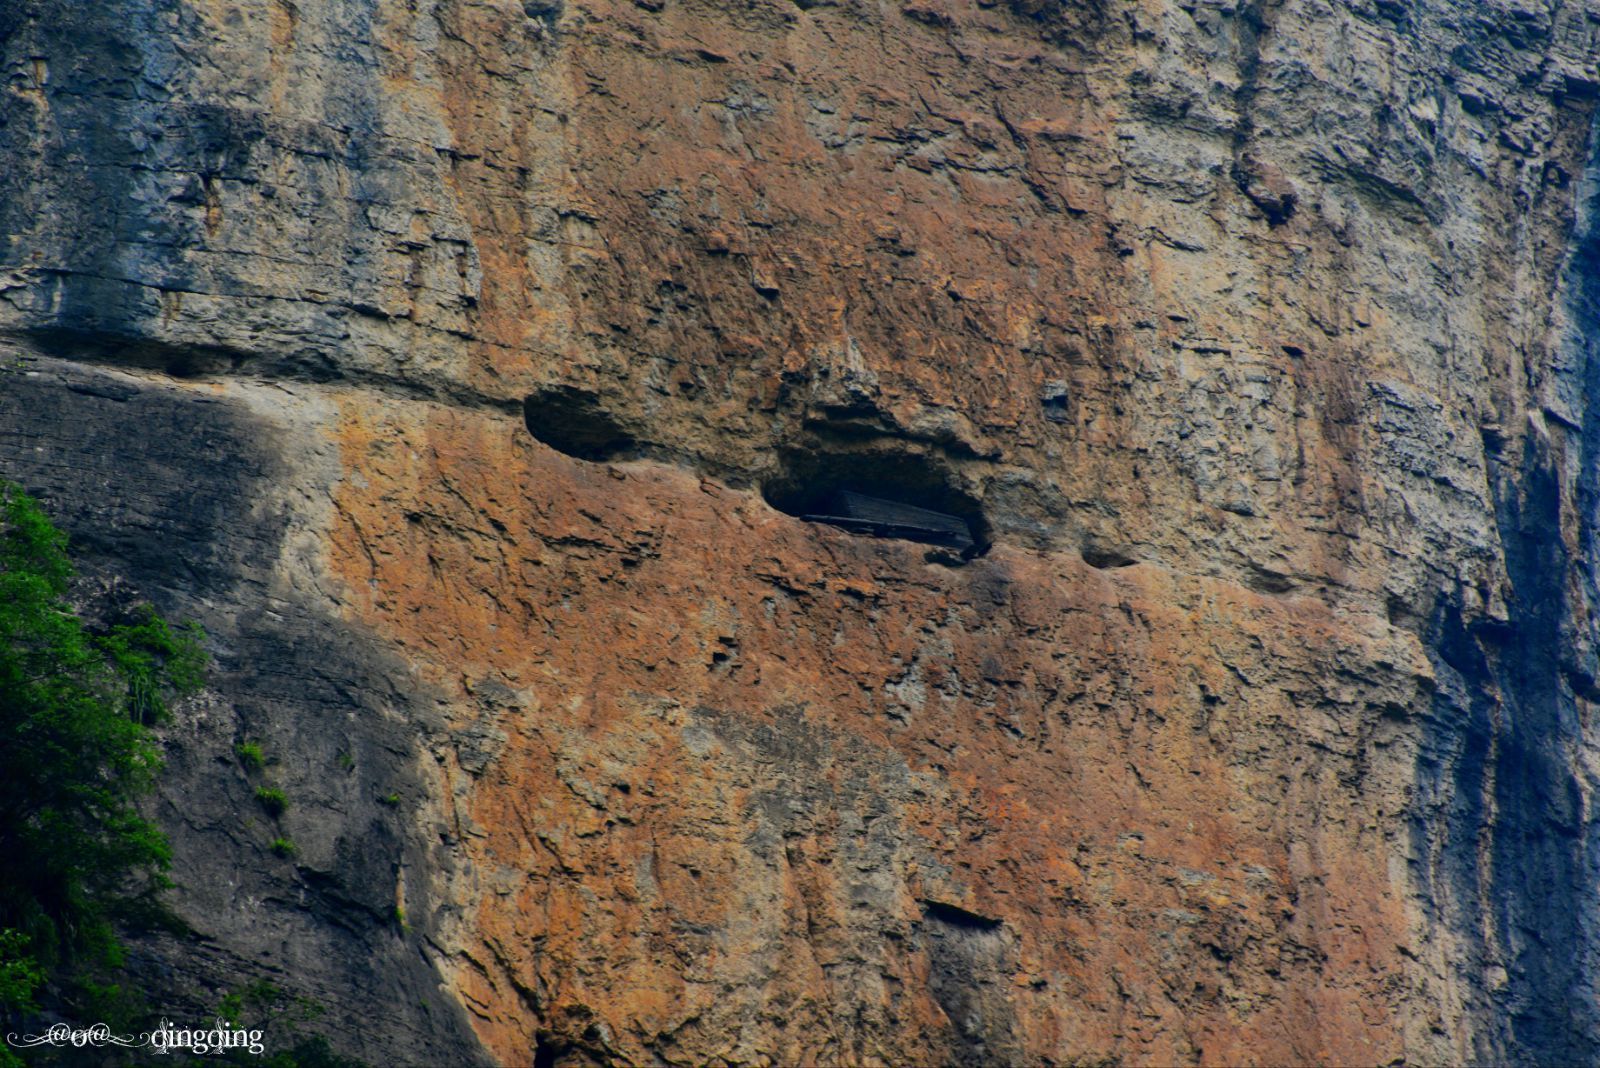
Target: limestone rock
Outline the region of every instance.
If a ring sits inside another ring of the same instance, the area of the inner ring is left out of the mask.
[[[1489,1063],[1591,1063],[1598,1055],[1594,798],[1596,361],[1595,12],[1587,1],[1183,2],[452,0],[13,0],[0,6],[0,354],[0,472],[42,496],[67,524],[92,575],[206,624],[219,666],[211,690],[173,723],[160,814],[177,851],[175,907],[196,933],[141,942],[135,961],[173,1010],[206,1012],[225,989],[261,975],[320,1002],[335,1046],[376,1063]],[[972,561],[929,558],[923,545],[810,524],[774,505],[827,482],[965,518],[990,546]],[[281,829],[265,827],[234,745],[258,738],[291,802]],[[265,848],[279,829],[302,847],[288,860]]]

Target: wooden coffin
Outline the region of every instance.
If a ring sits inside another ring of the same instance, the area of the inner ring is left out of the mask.
[[[837,490],[818,503],[818,511],[801,516],[808,521],[826,523],[857,533],[940,545],[965,551],[974,547],[974,541],[968,523],[960,517],[904,503],[847,490]]]

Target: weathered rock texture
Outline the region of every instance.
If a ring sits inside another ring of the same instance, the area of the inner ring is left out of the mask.
[[[339,1047],[381,1063],[1176,1063],[1591,1062],[1600,1056],[1600,847],[1595,826],[1600,409],[1600,173],[1592,164],[1600,5],[1574,0],[1126,0],[631,0],[11,1],[0,7],[0,330],[26,366],[0,380],[0,472],[43,494],[70,526],[94,573],[208,625],[219,664],[213,691],[174,723],[163,815],[179,854],[177,906],[196,934],[141,947],[152,982],[183,1006],[260,975],[331,1006],[322,1023]],[[912,543],[861,538],[787,514],[811,487],[839,483],[965,516],[991,548],[968,564]],[[277,828],[249,796],[269,780],[292,798]],[[254,737],[273,762],[253,773],[232,752]],[[265,848],[285,831],[301,848],[290,860]]]

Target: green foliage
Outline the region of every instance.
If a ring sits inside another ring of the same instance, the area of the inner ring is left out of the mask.
[[[267,813],[274,818],[280,817],[286,810],[288,806],[288,799],[283,790],[273,787],[257,787],[255,791],[255,798]]]
[[[280,857],[286,858],[294,856],[298,851],[298,847],[287,837],[279,836],[273,840],[269,847],[274,854]]]
[[[397,792],[391,792],[390,794],[383,796],[378,799],[380,803],[393,807],[399,806],[401,799]]]
[[[116,671],[127,683],[122,709],[128,717],[146,726],[166,718],[167,710],[164,698],[167,692],[192,693],[202,686],[206,659],[200,644],[203,637],[198,625],[191,621],[174,632],[150,605],[142,605],[135,611],[133,620],[117,626],[99,640],[100,649],[112,662]]]
[[[122,966],[120,950],[112,961],[102,963],[99,974],[80,969],[68,977],[69,993],[74,1015],[78,1018],[104,1022],[115,1031],[123,1032],[136,1030],[139,1021],[148,1017],[149,1007],[140,989],[115,980],[109,973]]]
[[[260,743],[255,741],[236,743],[235,750],[236,755],[248,771],[261,771],[265,766],[265,755]]]
[[[264,979],[258,979],[232,991],[221,999],[217,1014],[233,1025],[239,1025],[247,1008],[255,1015],[260,1015],[262,1011],[270,1007],[282,997],[282,991],[273,983]]]
[[[393,910],[393,919],[396,925],[403,931],[409,932],[410,927],[407,921],[406,913],[403,907],[396,905]]]
[[[348,771],[353,770],[356,765],[355,759],[349,751],[339,751],[337,758],[338,764],[342,770]]]
[[[23,1011],[47,974],[72,969],[83,1001],[120,997],[116,984],[96,983],[90,972],[120,966],[120,950],[111,922],[135,901],[148,905],[163,886],[171,855],[163,834],[137,811],[137,800],[151,790],[162,763],[149,725],[167,716],[169,701],[200,688],[206,661],[196,626],[172,628],[146,605],[99,630],[91,630],[66,601],[73,573],[63,535],[34,501],[13,484],[0,481],[0,859],[0,1014]]]
[[[45,978],[38,962],[28,951],[28,940],[20,931],[8,929],[0,932],[0,1004],[21,1011],[31,1011],[34,1007],[33,995]]]

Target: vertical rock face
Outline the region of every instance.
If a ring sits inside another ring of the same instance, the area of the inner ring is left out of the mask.
[[[200,1012],[255,977],[321,1002],[336,1046],[375,1062],[632,1063],[1590,1062],[1598,1056],[1594,702],[1600,362],[1600,170],[1593,161],[1598,10],[1580,1],[1203,2],[521,0],[13,1],[0,7],[0,332],[21,365],[0,375],[0,472],[47,498],[87,560],[86,596],[142,596],[207,625],[218,664],[212,689],[172,723],[161,816],[177,851],[176,908],[194,931],[140,943],[135,963],[170,1008]],[[843,488],[957,517],[978,542],[971,554],[805,522],[806,503]],[[250,797],[270,783],[291,799],[276,819]],[[258,740],[265,769],[234,756]]]

